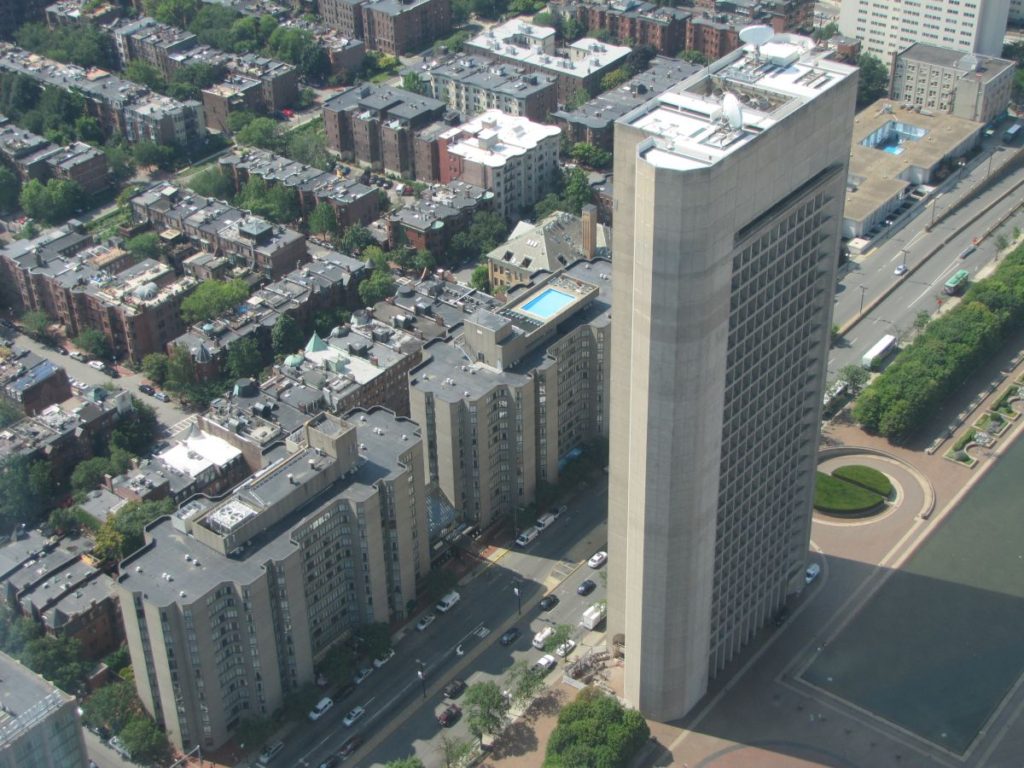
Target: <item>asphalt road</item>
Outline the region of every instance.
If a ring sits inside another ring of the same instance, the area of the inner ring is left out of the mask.
[[[925,229],[933,217],[931,205],[860,262],[852,265],[837,286],[833,323],[841,327],[896,283],[900,285],[847,334],[830,354],[829,379],[847,364],[858,364],[867,350],[885,334],[907,337],[919,312],[935,313],[948,298],[942,291],[943,284],[954,271],[963,268],[975,275],[996,256],[995,238],[989,238],[980,243],[976,251],[963,260],[958,255],[1003,216],[1021,204],[1020,193],[1007,194],[1020,180],[1019,175],[1014,174],[998,183],[970,202],[958,208],[929,232]],[[977,162],[957,186],[937,199],[939,215],[985,178],[989,161],[985,158]],[[1011,153],[1004,148],[997,148],[992,167],[998,167]],[[993,201],[998,201],[992,210],[982,215],[959,234],[954,234]],[[900,263],[906,263],[909,273],[901,277],[893,273]],[[1019,215],[1004,227],[1010,230],[1024,221]]]
[[[365,735],[367,743],[347,764],[371,766],[416,753],[428,768],[441,765],[441,733],[456,739],[471,739],[464,716],[451,728],[443,729],[435,720],[435,711],[443,699],[439,690],[453,677],[471,683],[501,678],[516,659],[524,658],[533,663],[543,654],[530,646],[533,634],[546,625],[569,624],[575,627],[578,644],[587,631],[577,626],[584,608],[605,597],[604,580],[584,562],[595,551],[605,548],[606,484],[589,485],[570,505],[570,510],[525,550],[513,549],[459,590],[461,602],[447,614],[441,614],[427,630],[418,633],[412,625],[396,646],[397,655],[316,723],[303,723],[285,738],[286,749],[278,759],[281,765],[317,766],[355,732]],[[551,586],[561,601],[552,611],[541,613],[536,604]],[[351,729],[341,723],[347,711],[360,704],[368,713]],[[498,643],[500,635],[510,626],[517,626],[523,634],[509,648]],[[583,578],[593,578],[598,588],[586,598],[575,594]],[[522,619],[517,617],[518,605],[511,585],[516,578],[522,582]],[[426,677],[422,684],[417,675],[422,660]],[[551,674],[561,675],[562,660]],[[413,711],[402,712],[419,700]],[[456,654],[460,645],[464,655]]]

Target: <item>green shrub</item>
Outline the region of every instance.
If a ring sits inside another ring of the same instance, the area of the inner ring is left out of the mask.
[[[888,497],[893,491],[893,487],[888,477],[878,470],[861,465],[851,465],[838,468],[833,472],[833,476],[862,487],[874,492],[884,497]]]
[[[843,480],[818,471],[815,489],[814,507],[820,511],[838,514],[847,514],[866,513],[876,508],[884,502],[882,496],[874,492]]]
[[[953,451],[956,452],[963,449],[971,442],[972,442],[976,434],[976,430],[972,428],[966,431],[956,442],[953,447]]]

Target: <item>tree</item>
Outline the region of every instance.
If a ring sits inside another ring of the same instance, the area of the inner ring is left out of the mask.
[[[331,169],[333,160],[326,147],[326,134],[322,123],[322,119],[318,118],[314,123],[303,126],[301,130],[292,131],[286,135],[286,143],[284,154],[291,159],[325,170]]]
[[[107,728],[115,732],[120,732],[129,721],[143,714],[141,701],[137,697],[134,684],[130,681],[117,681],[101,687],[85,699],[82,705],[82,720],[88,725]]]
[[[925,310],[921,310],[916,314],[913,326],[916,331],[920,332],[927,326],[931,319],[931,315]]]
[[[175,345],[168,356],[164,384],[166,388],[189,395],[198,382],[194,360],[189,349],[180,345]]]
[[[385,764],[385,768],[424,768],[423,762],[417,757],[413,755],[408,757],[390,761]]]
[[[379,658],[391,650],[392,646],[389,628],[386,623],[376,622],[360,626],[356,633],[362,647],[371,658]]]
[[[870,376],[869,372],[860,365],[855,364],[851,364],[839,369],[838,378],[846,382],[854,393],[859,392],[867,383]]]
[[[701,66],[709,64],[708,58],[702,52],[695,50],[683,50],[678,56],[679,59]]]
[[[615,699],[594,688],[587,688],[580,692],[575,701],[565,706],[559,715],[558,724],[550,736],[544,763],[544,768],[567,768],[571,766],[606,766],[610,768],[627,768],[649,739],[650,730],[641,714],[634,710],[627,710]]]
[[[263,355],[256,340],[250,336],[237,340],[230,345],[227,356],[227,367],[233,377],[238,378],[245,378],[256,377],[264,367]]]
[[[294,320],[288,315],[281,315],[271,330],[271,342],[274,355],[285,355],[293,353],[302,347],[304,339],[302,331]]]
[[[168,367],[168,356],[163,353],[149,353],[142,360],[142,370],[146,377],[151,381],[159,385],[163,384],[167,377]]]
[[[873,54],[865,52],[860,55],[858,59],[859,75],[856,108],[860,110],[882,97],[888,92],[888,71],[882,60]]]
[[[505,689],[511,692],[513,701],[520,706],[525,706],[544,688],[544,678],[543,674],[538,673],[538,669],[528,661],[524,659],[515,662],[506,674],[504,685]]]
[[[202,283],[188,296],[181,302],[181,317],[189,324],[209,321],[231,308],[240,306],[248,297],[249,289],[246,283],[239,279],[206,281]]]
[[[427,90],[426,85],[416,72],[407,72],[402,79],[402,88],[407,91],[423,95]]]
[[[423,582],[423,592],[432,600],[438,599],[452,590],[457,585],[458,579],[452,572],[444,568],[433,568],[427,575]]]
[[[6,533],[12,530],[16,525],[23,524],[27,527],[32,527],[45,516],[47,497],[39,495],[38,488],[31,481],[32,463],[26,456],[12,455],[0,461],[0,531]]]
[[[111,474],[111,466],[109,457],[98,456],[79,462],[75,467],[71,476],[72,489],[76,492],[88,492],[98,487],[103,482],[105,474]]]
[[[75,120],[74,127],[74,132],[78,139],[82,141],[94,144],[100,144],[104,141],[104,136],[102,128],[96,118],[86,115],[82,115]]]
[[[251,176],[243,187],[236,201],[238,206],[249,210],[255,214],[281,223],[291,221],[298,218],[299,212],[298,200],[295,192],[289,188],[282,185],[271,186],[262,178],[258,176]]]
[[[602,77],[600,85],[603,91],[611,90],[625,83],[630,77],[629,72],[624,67],[620,67],[607,73]]]
[[[159,71],[152,65],[145,61],[139,60],[133,60],[128,63],[123,70],[124,76],[128,79],[146,86],[155,91],[162,92],[167,89],[167,82]]]
[[[323,236],[337,234],[338,226],[333,207],[326,203],[318,203],[308,217],[308,225],[311,233],[317,234]]]
[[[96,358],[107,360],[111,359],[112,355],[112,351],[107,337],[100,331],[94,328],[86,328],[74,338],[73,343],[80,349],[90,356]]]
[[[580,215],[584,205],[589,204],[592,200],[592,192],[586,172],[578,168],[570,170],[566,175],[564,197],[570,212],[576,215]]]
[[[17,405],[7,400],[0,400],[0,430],[25,417],[25,413]]]
[[[490,292],[489,274],[488,265],[483,263],[476,266],[471,274],[470,285],[475,289],[486,293]]]
[[[69,507],[56,507],[50,512],[47,523],[53,530],[63,535],[76,535],[83,531],[95,532],[100,526],[99,522],[80,507],[76,505]]]
[[[125,243],[125,249],[130,253],[137,262],[146,259],[160,260],[162,252],[159,236],[154,232],[145,232],[128,239]]]
[[[373,269],[378,270],[386,270],[390,269],[389,258],[382,248],[376,245],[372,245],[365,248],[362,254],[365,260],[369,262]]]
[[[147,0],[144,4],[146,14],[165,24],[182,28],[187,28],[196,17],[199,10],[200,0]]]
[[[128,722],[118,735],[125,747],[131,753],[133,762],[147,764],[156,764],[161,762],[169,752],[169,746],[164,732],[147,716],[137,716]]]
[[[111,434],[109,442],[112,451],[116,448],[133,455],[142,455],[148,452],[154,443],[159,430],[159,424],[154,409],[148,405],[133,397],[131,413],[124,414]]]
[[[274,151],[280,147],[280,138],[278,124],[272,119],[261,117],[255,117],[236,133],[236,141],[240,144],[255,146]]]
[[[21,660],[34,671],[52,682],[67,693],[76,694],[85,683],[91,665],[81,659],[80,641],[67,635],[59,638],[44,636],[27,643],[21,656]]]
[[[442,755],[444,763],[444,768],[461,768],[467,761],[474,749],[473,744],[469,741],[452,737],[447,734],[442,732],[441,737],[441,745],[438,750]]]
[[[100,552],[100,542],[103,541],[102,558],[106,560],[120,560],[139,549],[144,543],[144,528],[156,519],[174,513],[174,504],[169,498],[156,501],[130,501],[121,507],[104,521],[96,537],[96,551]]]
[[[120,532],[111,527],[103,525],[96,533],[94,540],[93,555],[101,561],[110,563],[118,561],[122,558],[122,554],[125,550],[124,537]]]
[[[22,209],[31,218],[49,221],[50,211],[52,202],[45,185],[37,179],[31,179],[22,187],[19,197],[19,202]]]
[[[573,633],[573,626],[565,624],[556,625],[554,632],[544,643],[544,650],[549,653],[554,651],[560,646],[567,642],[571,637]]]
[[[33,310],[24,313],[20,318],[20,322],[26,333],[34,338],[43,338],[48,336],[51,319],[46,313],[40,310]]]
[[[582,164],[597,169],[605,169],[610,167],[613,159],[611,153],[596,146],[585,142],[580,142],[573,145],[570,154],[573,159]]]
[[[175,151],[169,146],[148,141],[140,141],[133,147],[133,155],[136,163],[143,167],[158,167],[165,170],[171,169],[175,160]]]
[[[389,272],[382,270],[376,270],[371,276],[360,284],[358,290],[360,298],[366,306],[371,306],[393,295],[395,291],[395,282]]]
[[[327,654],[323,661],[322,667],[328,680],[328,684],[334,687],[339,687],[351,681],[356,669],[356,660],[352,650],[342,643],[337,643]]]
[[[188,185],[193,191],[200,195],[226,201],[231,199],[234,195],[234,187],[230,179],[215,167],[210,167],[188,178]]]
[[[192,33],[196,34],[200,42],[218,49],[228,51],[232,50],[233,42],[231,35],[231,26],[240,16],[239,12],[229,7],[212,4],[203,4],[189,28]]]
[[[9,212],[15,210],[18,202],[20,187],[17,177],[6,167],[0,167],[0,211]]]
[[[347,253],[359,253],[365,248],[376,242],[371,232],[365,227],[361,225],[352,225],[346,228],[336,243],[338,248]]]
[[[470,685],[464,696],[464,705],[467,715],[467,720],[471,733],[482,742],[484,734],[495,734],[504,726],[508,710],[508,702],[500,688],[493,680]]]

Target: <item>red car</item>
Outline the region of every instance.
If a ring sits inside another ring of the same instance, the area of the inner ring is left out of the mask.
[[[455,704],[447,704],[437,715],[437,722],[443,727],[449,727],[455,724],[461,714],[461,710],[459,706]]]
[[[293,118],[295,114],[293,110],[286,108],[280,110],[284,116],[289,119]]]

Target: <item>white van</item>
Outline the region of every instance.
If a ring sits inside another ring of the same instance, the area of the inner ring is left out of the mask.
[[[817,563],[811,563],[807,568],[805,572],[805,583],[809,584],[814,581],[816,577],[820,574],[820,565]]]
[[[547,626],[535,634],[535,635],[532,641],[533,647],[539,650],[543,650],[546,642],[555,632],[555,628],[551,626]]]
[[[323,697],[308,714],[308,719],[311,721],[317,721],[328,711],[333,707],[334,701],[329,697]]]
[[[538,518],[535,524],[536,529],[539,531],[543,531],[552,525],[557,519],[556,515],[551,513],[547,513]]]
[[[441,613],[446,613],[460,601],[461,597],[457,591],[452,591],[444,596],[435,606],[436,610]]]
[[[516,538],[515,543],[517,547],[525,547],[538,537],[539,531],[537,527],[530,527],[525,530]]]

